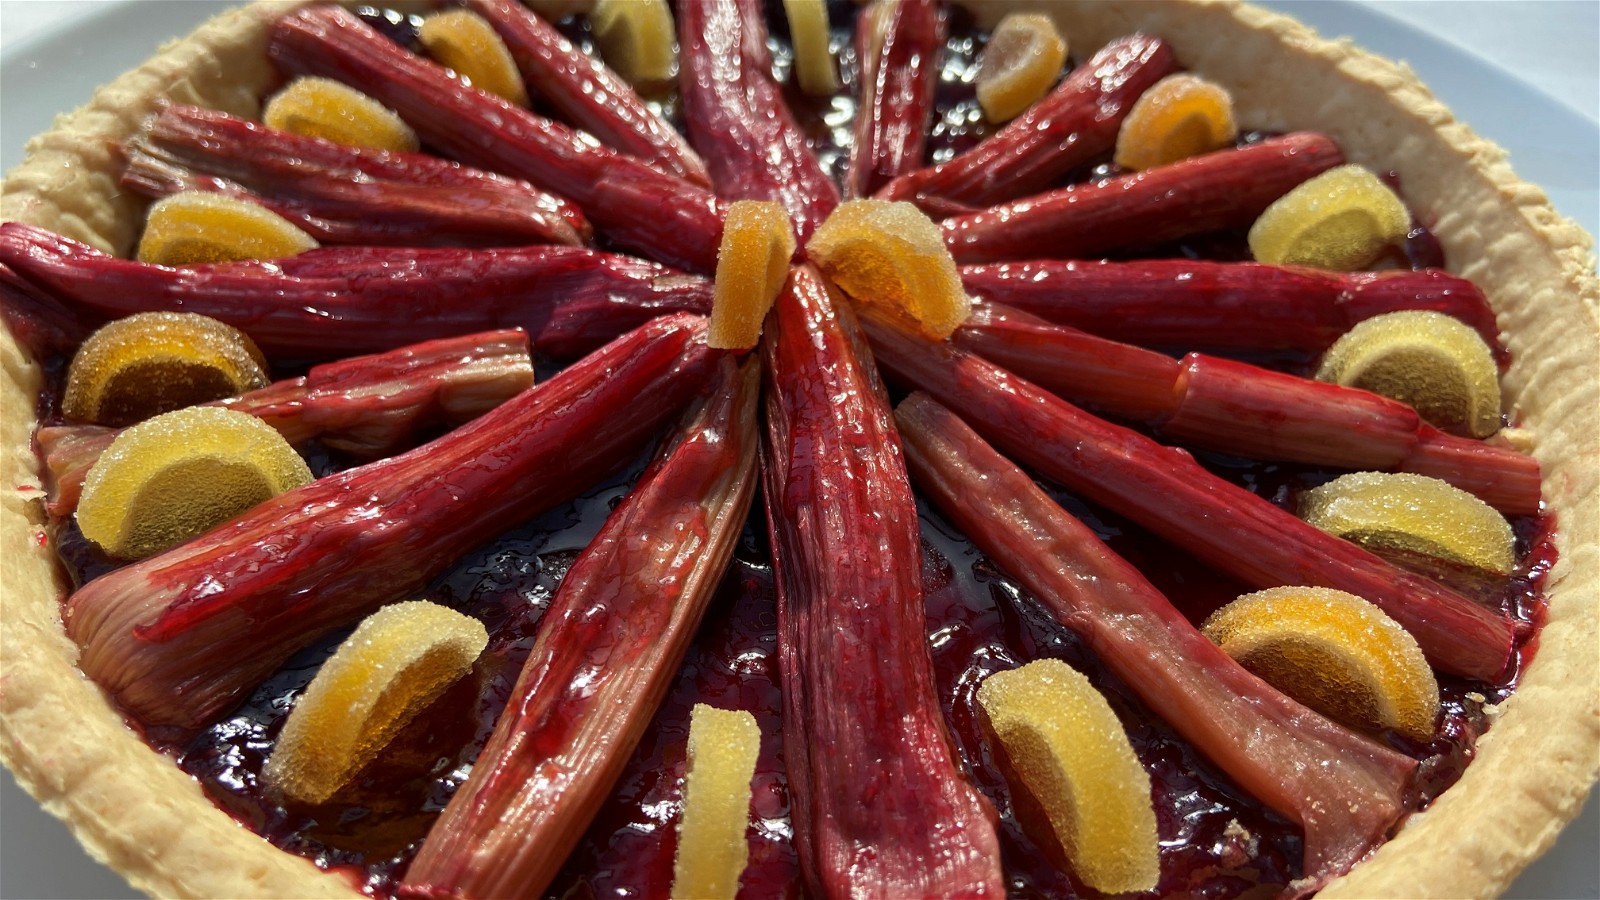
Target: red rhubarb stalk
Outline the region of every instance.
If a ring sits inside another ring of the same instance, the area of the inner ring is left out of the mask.
[[[886,395],[849,306],[829,292],[814,268],[796,268],[770,315],[763,346],[767,375],[764,488],[779,602],[779,655],[784,685],[784,736],[796,846],[811,892],[818,896],[997,896],[1004,890],[993,813],[954,760],[935,689],[924,624],[918,520]]]
[[[850,159],[845,179],[845,192],[848,197],[869,197],[889,181],[922,166],[938,76],[939,54],[945,39],[946,20],[934,0],[903,0],[882,11],[888,18],[881,43],[875,48],[866,45],[865,52],[877,51],[873,60],[862,59],[862,82]],[[864,21],[857,27],[868,31]]]
[[[760,371],[753,359],[740,368],[725,357],[718,382],[573,565],[543,619],[539,635],[503,713],[465,783],[457,790],[407,871],[404,886],[424,896],[482,898],[541,895],[611,791],[677,674],[682,659],[742,532],[754,494]]]
[[[128,146],[122,185],[155,198],[186,190],[211,190],[249,198],[287,218],[323,243],[374,244],[394,246],[466,245],[475,246],[539,243],[582,244],[590,235],[590,227],[575,205],[527,183],[422,154],[395,153],[352,147],[276,130],[220,112],[182,105],[163,110],[148,132]]]
[[[761,0],[697,0],[677,8],[680,50],[680,93],[690,138],[705,154],[718,195],[727,199],[776,200],[790,215],[802,244],[840,201],[837,187],[822,168],[793,117],[771,72]]]
[[[532,386],[534,374],[528,338],[522,330],[504,330],[425,342],[377,355],[357,357],[312,367],[307,374],[211,404],[260,417],[296,447],[315,438],[330,447],[364,460],[390,454],[409,443],[422,429],[441,424],[455,425],[472,420]],[[89,425],[63,425],[41,427],[36,436],[52,484],[47,507],[53,516],[65,516],[75,510],[85,475],[121,430]]]
[[[719,355],[705,346],[705,319],[679,313],[638,329],[477,420],[409,453],[338,473],[279,496],[187,544],[92,580],[68,599],[63,613],[68,635],[82,647],[80,666],[134,716],[154,730],[181,735],[207,724],[296,651],[331,629],[353,621],[390,602],[411,597],[460,555],[504,530],[564,501],[627,461],[687,401],[700,392]]]
[[[1132,430],[1110,424],[977,356],[947,345],[933,345],[876,320],[868,324],[878,359],[909,386],[924,390],[962,415],[979,433],[1018,460],[1091,501],[1116,510],[1152,532],[1247,583],[1262,588],[1290,585],[1322,586],[1347,591],[1372,601],[1412,633],[1435,668],[1487,681],[1497,678],[1507,665],[1514,631],[1509,619],[1427,579],[1395,567],[1353,543],[1328,535],[1253,493],[1211,474],[1183,450],[1166,447]]]
[[[1496,509],[1511,515],[1534,515],[1541,511],[1541,472],[1536,459],[1509,446],[1450,435],[1424,423],[1419,430],[1418,441],[1398,467],[1400,471],[1430,476],[1447,481],[1477,496]]]
[[[645,161],[659,169],[703,187],[711,185],[706,166],[672,125],[650,109],[630,84],[595,57],[574,46],[562,33],[521,3],[513,0],[469,0],[466,6],[489,22],[505,43],[528,88],[560,113],[568,122],[587,131],[609,147]]]
[[[1196,629],[1137,569],[1111,551],[1088,527],[1062,510],[1024,473],[1000,455],[950,411],[922,393],[914,393],[895,411],[910,468],[918,487],[989,556],[1024,585],[1057,621],[1080,635],[1100,659],[1154,711],[1250,795],[1305,829],[1304,876],[1319,884],[1343,872],[1383,838],[1402,810],[1401,793],[1416,762],[1338,725],[1295,702],[1245,670]]]
[[[1112,41],[1072,73],[1046,97],[971,150],[947,162],[899,176],[877,194],[881,199],[914,201],[935,215],[949,209],[950,205],[983,208],[1051,188],[1072,170],[1112,149],[1122,120],[1136,99],[1150,86],[1177,68],[1172,48],[1158,38],[1137,34]]]
[[[536,115],[497,96],[463,84],[438,65],[411,54],[345,10],[331,6],[311,6],[285,15],[272,27],[268,57],[286,73],[334,78],[369,94],[400,114],[426,143],[466,163],[520,178],[577,202],[589,219],[616,243],[664,262],[707,273],[714,270],[724,213],[711,193],[682,179],[661,172],[639,160],[598,144],[592,137]]]
[[[973,296],[1017,307],[1042,318],[1108,338],[1146,346],[1227,351],[1298,350],[1320,353],[1358,322],[1382,313],[1408,309],[1434,310],[1454,316],[1475,328],[1493,346],[1497,340],[1496,320],[1481,291],[1469,281],[1439,270],[1338,273],[1306,268],[1169,259],[1128,262],[1037,261],[961,267],[962,281]]]
[[[631,257],[560,245],[484,249],[335,247],[317,249],[293,258],[262,262],[239,262],[179,269],[115,258],[55,234],[13,221],[0,226],[0,280],[18,279],[51,296],[75,315],[113,318],[151,310],[191,311],[217,318],[245,331],[268,355],[292,359],[322,359],[386,350],[433,337],[509,327],[526,328],[538,350],[558,358],[573,358],[654,317],[674,311],[710,312],[711,282]]]
[[[1343,162],[1343,154],[1331,140],[1319,134],[1298,132],[1236,149],[1225,149],[1113,179],[1070,186],[946,220],[942,226],[947,244],[959,264],[1013,260],[1095,258],[1115,250],[1150,247],[1196,235],[1249,226],[1267,207],[1300,183]]]

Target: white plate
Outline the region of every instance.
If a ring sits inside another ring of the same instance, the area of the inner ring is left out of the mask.
[[[1600,60],[1595,46],[1600,30],[1600,0],[1569,2],[1339,2],[1283,0],[1265,3],[1297,17],[1328,35],[1348,35],[1372,52],[1407,60],[1447,105],[1481,134],[1507,148],[1520,176],[1547,189],[1557,209],[1593,233],[1600,233]],[[0,170],[21,161],[25,139],[46,129],[56,114],[86,102],[93,88],[148,58],[164,40],[189,30],[203,18],[231,4],[207,0],[76,0],[70,3],[35,0],[0,0]],[[0,898],[138,897],[116,876],[86,857],[61,825],[19,790],[7,772],[0,784]],[[1564,834],[1552,852],[1529,868],[1505,896],[1516,898],[1600,898],[1600,805],[1592,795],[1583,815]]]

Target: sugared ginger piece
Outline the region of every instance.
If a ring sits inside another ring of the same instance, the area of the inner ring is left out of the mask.
[[[251,202],[214,192],[184,191],[165,197],[151,206],[136,254],[138,261],[159,265],[182,266],[243,260],[276,259],[294,256],[319,246],[315,239],[282,216]]]
[[[1067,44],[1048,15],[1013,13],[1006,15],[995,28],[979,57],[975,78],[977,99],[987,119],[996,124],[1007,122],[1019,115],[1048,93],[1060,75],[1067,55]]]
[[[676,28],[671,10],[665,0],[598,0],[589,14],[589,22],[602,57],[608,66],[637,88],[647,88],[669,83],[676,73]]]
[[[760,731],[753,715],[746,711],[720,709],[697,703],[691,712],[685,785],[671,897],[675,900],[732,900],[738,892],[739,882],[749,856],[746,835],[752,791],[751,785],[759,751]]]
[[[938,225],[912,203],[859,199],[842,203],[816,231],[805,251],[836,285],[858,302],[879,307],[912,324],[929,338],[945,339],[967,318],[971,303]]]
[[[1246,594],[1214,613],[1202,626],[1203,633],[1246,668],[1301,703],[1351,727],[1372,733],[1393,729],[1420,741],[1433,735],[1439,707],[1438,685],[1415,639],[1378,607],[1355,595],[1327,588],[1288,586]]]
[[[253,342],[239,330],[214,319],[193,313],[151,312],[135,314],[104,325],[83,342],[70,364],[61,412],[70,421],[118,427],[130,425],[161,413],[228,397],[266,386],[269,380],[265,360]]]
[[[480,622],[453,610],[424,600],[392,604],[367,617],[326,661],[291,712],[262,774],[272,788],[297,802],[318,803],[329,799],[394,738],[401,728],[468,671],[487,644],[487,632]]]
[[[1363,389],[1406,403],[1432,425],[1447,432],[1481,439],[1493,435],[1501,425],[1501,397],[1497,367],[1492,349],[1474,329],[1452,317],[1433,311],[1411,310],[1379,315],[1358,323],[1327,350],[1316,374],[1317,380]]]
[[[794,72],[801,91],[809,96],[826,97],[835,93],[839,87],[830,41],[828,14],[825,0],[784,0],[783,4],[790,32],[794,55]]]
[[[397,114],[366,94],[328,78],[306,76],[295,79],[270,98],[263,109],[262,120],[269,127],[305,136],[321,138],[349,146],[394,151],[417,151],[421,145],[418,136]]]
[[[767,313],[787,278],[796,246],[792,222],[780,203],[772,201],[740,200],[729,205],[719,249],[708,341],[712,348],[747,350],[756,346]]]
[[[1515,537],[1508,520],[1481,499],[1444,481],[1421,475],[1398,473],[1360,472],[1345,475],[1302,494],[1300,505],[1301,518],[1320,529],[1367,547],[1375,552],[1393,551],[1438,559],[1500,575],[1510,574],[1515,564]]]
[[[504,41],[486,19],[469,10],[455,9],[436,13],[425,17],[418,33],[419,40],[430,57],[464,77],[472,85],[520,106],[528,106],[529,100],[523,80]]]
[[[989,730],[1002,744],[1010,767],[1046,813],[1077,878],[1098,891],[1113,893],[1153,890],[1159,879],[1158,837],[1149,779],[1112,708],[1083,675],[1057,659],[1041,659],[989,677],[979,686],[978,697]]]
[[[1172,163],[1229,146],[1238,137],[1231,95],[1225,88],[1192,74],[1182,73],[1168,76],[1155,84],[1134,103],[1119,130],[1113,161],[1124,169],[1141,170]]]
[[[155,554],[201,534],[264,501],[313,480],[307,464],[275,429],[253,415],[216,407],[193,407],[157,416],[123,431],[87,473],[76,517],[83,535],[115,558],[138,559]]]
[[[1356,271],[1374,262],[1386,246],[1400,242],[1409,231],[1410,216],[1400,198],[1369,171],[1358,165],[1349,164],[1331,169],[1304,182],[1267,208],[1250,229],[1247,242],[1257,262],[1278,265],[1300,265],[1339,271]]]

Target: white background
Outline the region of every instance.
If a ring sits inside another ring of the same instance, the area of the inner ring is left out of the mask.
[[[1329,34],[1349,34],[1373,52],[1408,60],[1435,92],[1478,132],[1510,149],[1518,173],[1548,189],[1558,209],[1595,233],[1600,231],[1600,136],[1600,0],[1542,0],[1466,2],[1459,0],[1332,2],[1268,2]],[[186,30],[219,4],[197,0],[0,0],[0,170],[20,161],[24,141],[48,125],[51,114],[82,104],[93,86],[147,58],[162,40]],[[5,774],[0,777],[0,898],[137,897],[121,880],[86,857],[60,824],[44,813]],[[1600,815],[1592,795],[1583,816],[1563,835],[1555,850],[1530,868],[1506,895],[1518,898],[1600,898]]]

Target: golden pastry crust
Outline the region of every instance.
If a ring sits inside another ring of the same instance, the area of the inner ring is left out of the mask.
[[[1044,0],[981,6],[983,16],[1019,5],[1048,7],[1077,47],[1092,46],[1137,29],[1172,41],[1183,64],[1232,89],[1240,122],[1267,129],[1313,128],[1333,135],[1353,160],[1399,171],[1406,199],[1434,226],[1452,268],[1479,283],[1494,305],[1515,361],[1505,379],[1507,403],[1536,439],[1533,450],[1544,468],[1546,502],[1557,514],[1560,559],[1548,582],[1550,609],[1537,654],[1460,782],[1354,871],[1323,889],[1324,897],[1493,896],[1555,839],[1600,773],[1600,603],[1600,295],[1592,239],[1553,211],[1541,191],[1517,180],[1502,152],[1456,121],[1407,68],[1317,36],[1293,20],[1229,2],[1107,4]],[[216,808],[188,776],[146,746],[74,665],[78,649],[63,635],[57,607],[64,586],[42,534],[36,459],[30,445],[39,371],[8,332],[0,332],[0,472],[5,488],[0,494],[0,757],[48,810],[66,821],[91,853],[151,894],[197,896],[352,896],[354,884],[271,847]],[[28,158],[0,184],[0,220],[21,219],[125,255],[134,240],[140,202],[117,191],[108,144],[128,137],[165,97],[251,115],[274,76],[261,50],[267,22],[294,3],[263,3],[219,17],[105,88],[28,145]]]

